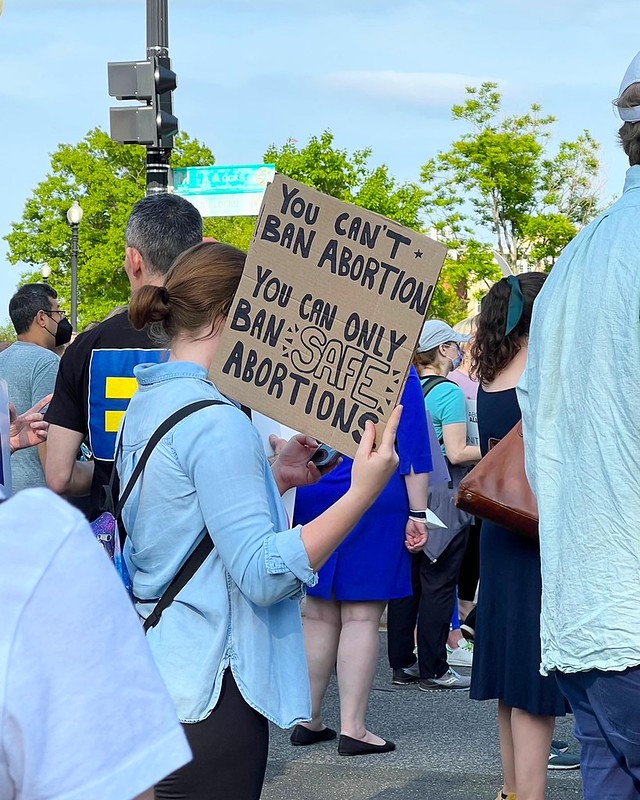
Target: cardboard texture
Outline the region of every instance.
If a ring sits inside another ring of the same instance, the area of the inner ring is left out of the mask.
[[[221,391],[245,405],[353,457],[368,419],[375,423],[379,434],[398,400],[447,250],[443,245],[370,211],[342,202],[278,174],[266,191],[246,265],[210,375]]]

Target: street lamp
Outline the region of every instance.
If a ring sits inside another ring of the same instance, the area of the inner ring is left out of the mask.
[[[50,264],[44,263],[41,268],[41,273],[44,283],[47,283],[52,271]]]
[[[83,214],[82,208],[75,199],[72,205],[67,212],[67,219],[72,231],[71,246],[71,324],[74,332],[77,331],[77,304],[78,296],[77,273],[78,241],[78,230]]]

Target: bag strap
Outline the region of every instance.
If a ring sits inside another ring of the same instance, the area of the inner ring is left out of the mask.
[[[206,529],[204,536],[181,567],[144,622],[143,629],[145,633],[157,625],[163,612],[192,578],[214,548],[214,542]]]
[[[202,400],[190,404],[173,413],[157,428],[150,438],[125,488],[121,493],[114,514],[116,518],[120,517],[122,510],[145,466],[152,452],[160,441],[176,424],[192,414],[208,406],[227,404],[219,400]],[[121,434],[109,484],[110,488],[114,479],[115,466],[117,458],[122,448],[122,436]]]
[[[446,382],[453,383],[443,376],[434,375],[432,376],[428,376],[421,378],[421,382],[423,393],[423,398],[426,398],[430,391],[439,385]]]
[[[206,529],[204,536],[177,572],[143,624],[144,633],[157,625],[163,612],[195,574],[214,548],[214,542]],[[168,417],[157,429],[150,438],[119,500],[114,513],[124,540],[128,534],[121,519],[122,509],[151,454],[159,442],[176,424],[192,414],[208,406],[229,404],[219,400],[203,400],[189,404]],[[114,460],[109,486],[108,499],[113,498],[111,491],[113,485],[117,458],[122,448],[122,431]]]

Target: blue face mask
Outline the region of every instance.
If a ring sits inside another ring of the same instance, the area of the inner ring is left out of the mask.
[[[452,359],[452,371],[457,369],[461,366],[464,357],[460,347],[456,345],[457,353],[456,358]]]

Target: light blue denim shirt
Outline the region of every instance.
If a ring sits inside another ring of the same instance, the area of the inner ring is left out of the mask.
[[[578,234],[557,261],[534,304],[527,367],[517,390],[523,418],[527,473],[538,500],[543,591],[541,623],[542,671],[558,670],[569,673],[591,670],[619,671],[640,664],[640,490],[640,388],[640,165],[628,169],[622,197]]]
[[[244,698],[252,707],[282,728],[310,718],[310,694],[299,604],[305,586],[317,583],[300,536],[300,526],[290,529],[260,438],[247,416],[235,405],[206,407],[181,421],[158,443],[122,514],[129,538],[125,550],[139,613],[145,618],[207,528],[216,547],[146,638],[183,722],[200,721],[210,713],[218,700],[224,670],[229,666]],[[184,405],[203,399],[223,399],[200,365],[172,361],[160,364],[142,364],[134,370],[140,386],[127,409],[123,430],[123,449],[117,466],[122,487],[126,484],[150,436],[165,419]]]

